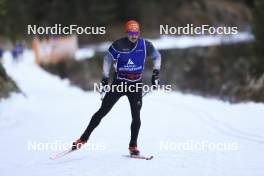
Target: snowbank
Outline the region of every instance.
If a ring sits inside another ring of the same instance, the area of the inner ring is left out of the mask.
[[[155,39],[149,39],[157,49],[161,50],[168,49],[181,49],[200,46],[203,47],[210,46],[227,44],[244,42],[248,42],[254,40],[254,38],[253,34],[246,32],[242,32],[235,35],[215,35],[193,36],[176,36],[162,35],[161,38]],[[79,49],[76,54],[76,59],[78,60],[85,59],[93,57],[96,52],[106,52],[111,44],[112,43],[108,41],[97,45],[90,45],[84,48]]]

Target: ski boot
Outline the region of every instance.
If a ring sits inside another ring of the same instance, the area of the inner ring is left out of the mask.
[[[76,150],[81,148],[81,147],[87,142],[80,139],[76,140],[75,142],[73,142],[72,146],[72,150]]]
[[[130,145],[129,150],[130,155],[134,155],[139,156],[140,155],[140,151],[138,150],[136,146],[131,146]]]

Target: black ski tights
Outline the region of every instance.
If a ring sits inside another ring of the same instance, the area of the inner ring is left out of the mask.
[[[130,141],[129,146],[137,146],[137,140],[140,127],[141,123],[140,118],[140,112],[142,104],[142,92],[140,88],[140,91],[136,92],[121,92],[113,91],[107,92],[103,100],[100,108],[92,117],[90,122],[85,131],[81,136],[81,140],[86,141],[88,140],[93,130],[97,127],[104,116],[111,110],[114,105],[119,99],[121,96],[126,95],[128,98],[130,105],[132,117],[131,130],[131,137]],[[119,85],[122,81],[117,80],[114,80],[112,84]],[[134,83],[128,83],[131,84],[136,84]]]

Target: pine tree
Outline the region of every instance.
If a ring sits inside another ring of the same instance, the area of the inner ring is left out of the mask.
[[[263,12],[264,6],[264,1],[262,0],[255,0],[255,2],[254,7],[255,5],[254,12],[254,27],[255,43],[254,47],[255,49],[255,55],[253,60],[252,63],[251,69],[255,77],[256,76],[261,76],[264,72],[264,27],[263,29],[264,23],[264,10]]]

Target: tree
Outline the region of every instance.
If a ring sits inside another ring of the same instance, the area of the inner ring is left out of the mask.
[[[256,40],[254,45],[255,51],[255,56],[252,62],[252,64],[251,69],[254,75],[258,77],[264,73],[264,30],[263,25],[264,27],[264,10],[263,12],[264,6],[264,1],[262,0],[255,0],[254,17],[254,30],[255,40]]]

